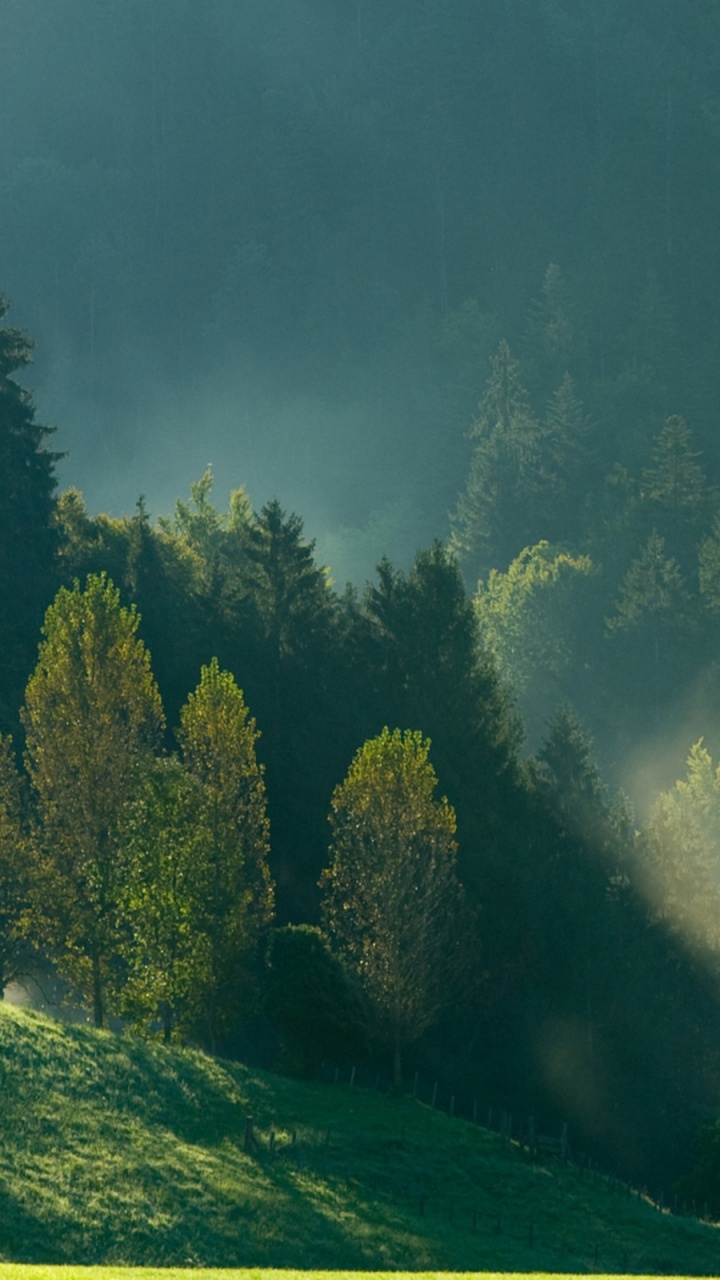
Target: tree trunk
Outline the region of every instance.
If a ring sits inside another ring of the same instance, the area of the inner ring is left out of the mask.
[[[93,1004],[94,1026],[101,1029],[104,1025],[104,1005],[99,955],[94,951],[92,961],[93,989]]]

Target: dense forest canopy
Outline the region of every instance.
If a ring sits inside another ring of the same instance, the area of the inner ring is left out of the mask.
[[[66,1],[5,0],[0,58],[0,104],[11,125],[0,138],[0,287],[13,299],[12,327],[0,328],[0,578],[0,962],[5,982],[39,952],[77,985],[102,1023],[110,1008],[138,1026],[237,1052],[247,1024],[273,1027],[286,1065],[309,1070],[322,1058],[410,1052],[458,1089],[479,1089],[504,1106],[544,1107],[569,1117],[587,1146],[627,1172],[687,1170],[692,1132],[718,1113],[718,849],[720,489],[716,207],[720,196],[720,17],[711,3],[575,0],[351,0]],[[464,997],[412,986],[393,922],[422,883],[427,945],[416,967],[463,975]],[[393,860],[378,856],[378,824],[357,817],[369,795],[411,839],[419,873],[408,880],[404,836]],[[416,745],[426,776],[425,825],[407,819],[414,789],[401,782]],[[372,887],[344,929],[356,859]],[[107,761],[122,750],[122,787],[110,785]],[[631,790],[638,814],[602,778]],[[445,914],[428,906],[439,883]]]

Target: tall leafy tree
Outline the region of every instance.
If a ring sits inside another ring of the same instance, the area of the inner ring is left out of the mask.
[[[121,867],[114,827],[121,809],[132,793],[137,768],[159,744],[164,724],[160,697],[151,671],[149,654],[137,636],[139,617],[135,610],[121,607],[118,589],[103,575],[89,575],[85,587],[61,588],[46,614],[37,666],[28,683],[22,718],[26,733],[26,762],[35,797],[39,822],[37,865],[32,906],[32,929],[38,941],[48,947],[62,970],[91,999],[95,1024],[102,1027],[107,1013],[106,991],[117,953],[117,900]]]
[[[385,560],[378,568],[377,582],[367,590],[363,608],[369,625],[369,659],[363,684],[364,702],[378,724],[391,717],[396,723],[421,723],[432,740],[434,757],[455,801],[460,833],[460,854],[465,882],[477,879],[482,864],[505,842],[505,806],[513,789],[514,761],[521,734],[508,691],[499,676],[493,656],[481,642],[474,607],[466,594],[456,556],[437,541],[430,549],[418,553],[408,574],[397,571]]]
[[[694,952],[709,962],[716,973],[720,971],[720,883],[718,876],[720,853],[720,766],[715,765],[703,741],[699,740],[692,747],[688,757],[686,776],[657,798],[644,833],[644,855],[641,877],[656,919],[662,920]]]
[[[6,985],[15,977],[21,955],[24,918],[28,903],[29,885],[31,872],[30,841],[23,813],[22,786],[16,762],[12,739],[8,737],[0,737],[0,1000]]]
[[[361,982],[371,1007],[374,1035],[392,1047],[396,1085],[402,1084],[402,1048],[422,1036],[457,994],[457,983],[467,955],[463,895],[456,871],[455,815],[446,798],[435,799],[437,779],[429,758],[430,743],[418,731],[385,730],[358,750],[344,781],[336,789],[332,798],[330,862],[322,877],[324,922],[333,942]]]
[[[227,1020],[227,1010],[236,1007],[241,996],[245,964],[273,917],[274,891],[268,866],[269,832],[263,771],[256,758],[255,746],[259,733],[233,676],[214,660],[201,671],[200,683],[181,711],[180,742],[186,768],[202,787],[204,795],[201,812],[209,837],[204,859],[203,930],[207,940],[208,974],[204,995],[204,1020],[210,1042],[214,1046]]]
[[[212,988],[212,970],[207,903],[212,874],[212,835],[208,821],[204,788],[174,757],[154,760],[143,771],[133,796],[121,813],[116,833],[123,870],[118,889],[120,948],[126,968],[118,1001],[121,1011],[135,1025],[146,1029],[159,1019],[166,1044],[176,1029],[184,1030],[202,1017],[205,1001]]]
[[[541,542],[524,550],[510,565],[505,574],[493,569],[485,581],[480,580],[474,602],[481,643],[493,654],[501,674],[520,702],[529,734],[534,736],[567,694],[569,685],[578,688],[578,669],[587,666],[590,648],[587,633],[589,618],[600,624],[593,594],[597,571],[587,555],[574,556],[546,542]]]
[[[56,463],[61,455],[46,447],[53,430],[38,424],[31,394],[15,378],[31,362],[33,345],[24,331],[4,326],[0,328],[0,470],[4,479],[0,496],[0,647],[4,656],[0,681],[0,721],[8,728],[15,726],[23,691],[33,660],[39,626],[52,594],[53,566],[56,538],[53,522]],[[8,302],[0,295],[0,321],[7,314]]]

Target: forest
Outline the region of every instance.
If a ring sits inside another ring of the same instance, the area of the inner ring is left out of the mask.
[[[70,0],[64,7],[8,0],[0,94],[11,128],[0,139],[0,283],[7,294],[0,332],[0,730],[0,954],[4,984],[43,956],[80,992],[98,1026],[115,1014],[137,1029],[311,1073],[322,1063],[391,1060],[397,1082],[417,1068],[499,1106],[562,1116],[582,1148],[626,1177],[679,1179],[720,1208],[716,1130],[720,1084],[720,756],[717,622],[720,611],[720,522],[715,211],[720,193],[720,19],[711,3],[542,0],[258,3]],[[50,81],[36,93],[38,66],[52,47]]]

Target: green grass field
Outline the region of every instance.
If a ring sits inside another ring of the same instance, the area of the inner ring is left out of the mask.
[[[158,1269],[38,1266],[19,1264],[0,1264],[0,1280],[304,1280],[310,1273],[314,1280],[480,1280],[521,1280],[551,1280],[552,1273],[465,1272],[351,1271],[317,1271],[255,1268],[235,1270],[201,1269]],[[586,1273],[565,1273],[562,1280],[580,1280]],[[650,1277],[635,1276],[634,1280],[651,1280]],[[596,1280],[606,1280],[600,1274]]]
[[[67,1270],[0,1268],[0,1277],[91,1275],[77,1268],[107,1264],[118,1278],[121,1266],[192,1268],[194,1280],[206,1273],[199,1270],[267,1267],[315,1270],[535,1273],[720,1274],[720,1235],[714,1227],[667,1215],[616,1186],[558,1164],[536,1165],[520,1150],[480,1127],[449,1117],[415,1101],[342,1086],[301,1084],[184,1050],[174,1050],[81,1027],[68,1027],[17,1009],[0,1006],[0,1262],[66,1265]],[[244,1152],[246,1117],[252,1116],[259,1147]]]
[[[38,1266],[19,1264],[0,1264],[0,1280],[304,1280],[310,1273],[314,1280],[480,1280],[521,1280],[551,1280],[551,1273],[466,1272],[350,1271],[317,1271],[257,1268],[236,1270],[200,1269],[158,1269]],[[562,1280],[580,1280],[586,1273],[565,1273]],[[652,1280],[648,1277],[636,1276],[634,1280]],[[600,1274],[596,1280],[606,1280]]]

